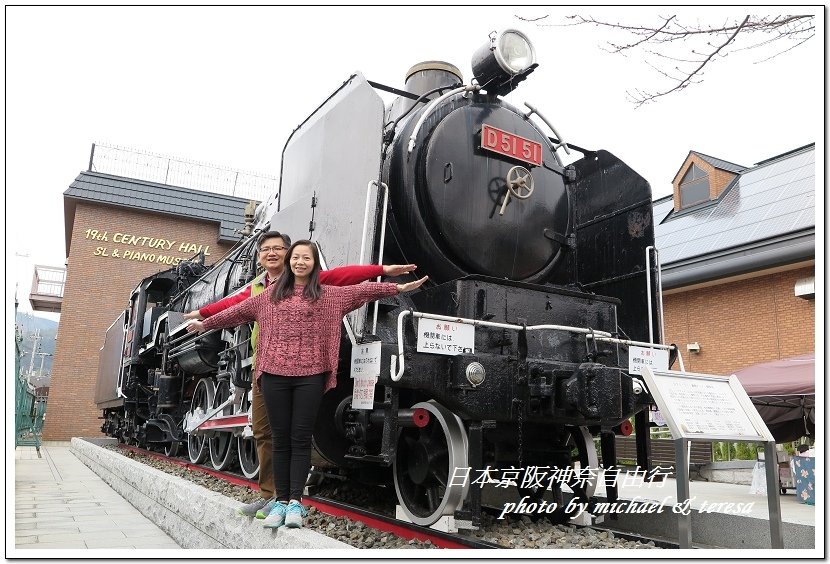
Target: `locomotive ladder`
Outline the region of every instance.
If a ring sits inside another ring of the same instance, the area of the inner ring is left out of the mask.
[[[656,295],[658,308],[657,312],[660,325],[660,332],[657,338],[662,342],[664,339],[664,318],[662,294],[662,286],[661,269],[658,250],[653,246],[646,247],[646,274],[647,296],[649,327],[649,339],[654,344],[652,304],[651,297],[652,293],[651,284],[651,253],[653,252],[655,258],[657,291]]]

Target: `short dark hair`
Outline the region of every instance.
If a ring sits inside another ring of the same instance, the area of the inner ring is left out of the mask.
[[[291,245],[291,241],[290,237],[286,234],[275,231],[268,231],[261,234],[258,239],[257,246],[258,250],[261,246],[262,242],[267,239],[274,238],[279,238],[283,240],[284,245],[290,247]]]

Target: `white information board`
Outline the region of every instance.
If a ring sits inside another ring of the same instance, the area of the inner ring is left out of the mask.
[[[684,438],[710,440],[761,441],[775,441],[735,375],[729,377],[662,370],[653,370],[646,365],[642,373],[647,385],[670,429],[674,438]]]
[[[351,368],[350,373],[352,378],[361,377],[379,377],[380,369],[381,341],[375,341],[377,342],[363,343],[352,347],[351,362]]]
[[[381,341],[362,343],[352,347],[351,364],[351,376],[353,380],[352,409],[372,409],[374,402],[375,385],[380,374]]]
[[[447,355],[470,354],[474,353],[474,347],[475,329],[473,325],[468,324],[423,318],[418,319],[418,330],[417,351],[431,353]]]

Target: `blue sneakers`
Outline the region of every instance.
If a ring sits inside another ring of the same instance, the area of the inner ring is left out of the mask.
[[[287,506],[281,502],[275,502],[268,515],[264,520],[263,527],[268,528],[276,528],[280,527],[285,523]]]
[[[291,501],[288,505],[285,511],[284,523],[286,528],[300,528],[303,524],[303,517],[307,516],[307,511],[303,505],[295,501]]]

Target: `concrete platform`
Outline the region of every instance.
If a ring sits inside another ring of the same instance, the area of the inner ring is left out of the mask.
[[[39,454],[34,447],[18,447],[15,452],[14,546],[7,532],[7,557],[83,557],[87,552],[81,549],[108,548],[107,557],[185,557],[180,548],[203,549],[200,553],[212,557],[241,557],[239,549],[283,549],[279,555],[308,555],[307,549],[353,550],[351,546],[307,529],[264,529],[259,522],[237,515],[238,502],[177,477],[169,475],[100,446],[106,439],[91,441],[75,438],[70,442],[42,445]],[[59,554],[45,549],[63,549]]]
[[[88,549],[105,548],[110,555],[123,551],[122,556],[136,556],[136,551],[180,550],[179,544],[107,485],[101,478],[70,453],[69,443],[59,445],[42,445],[39,455],[35,447],[19,447],[15,449],[14,534],[13,548],[16,552],[9,552],[11,536],[7,534],[7,557],[65,557],[65,549]]]

